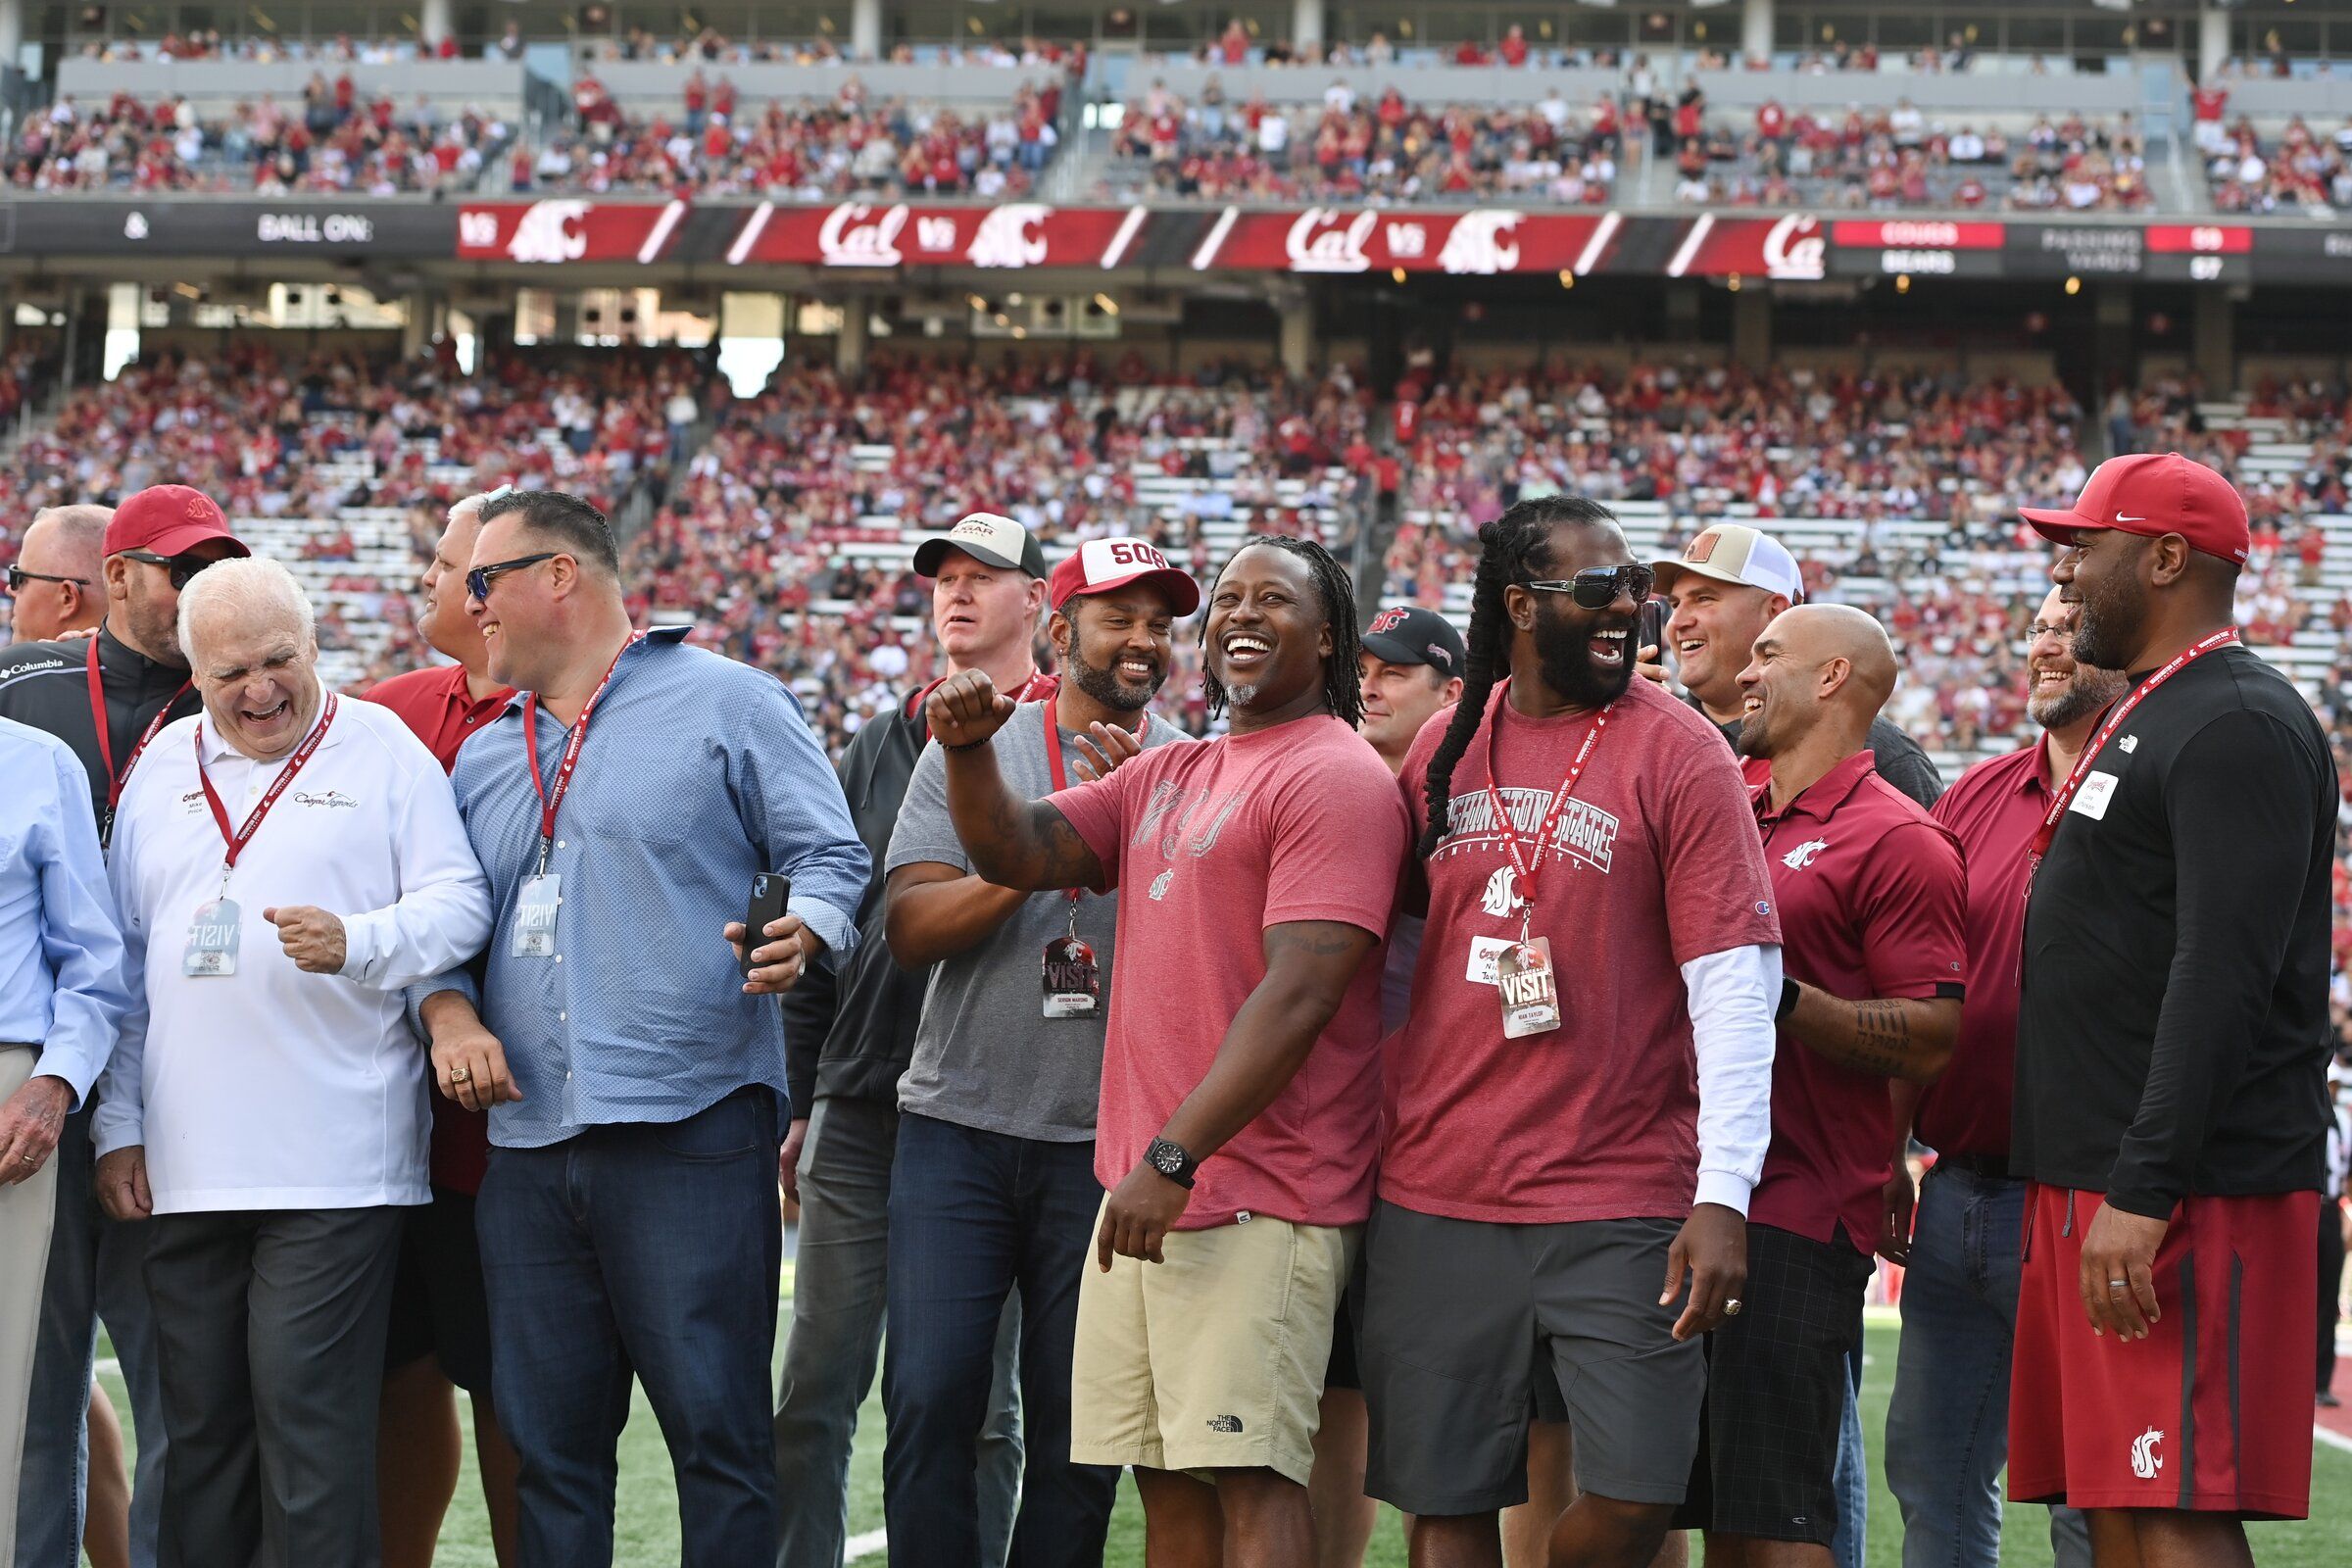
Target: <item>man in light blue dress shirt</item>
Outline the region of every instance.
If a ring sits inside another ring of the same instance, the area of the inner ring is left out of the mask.
[[[55,1149],[69,1112],[77,1109],[109,1058],[125,1005],[122,939],[81,764],[65,742],[25,725],[0,718],[0,798],[11,803],[0,818],[0,1561],[11,1555],[31,1366],[55,1200]]]
[[[782,1247],[776,1160],[787,1116],[783,1020],[770,996],[851,948],[869,860],[825,756],[789,693],[768,675],[683,643],[683,629],[632,632],[606,519],[586,503],[555,492],[515,492],[484,506],[468,587],[495,679],[520,694],[463,747],[451,777],[470,841],[491,883],[496,925],[481,963],[413,991],[440,1093],[489,1114],[492,1150],[476,1211],[491,1314],[495,1401],[520,1458],[520,1562],[564,1568],[611,1562],[616,1437],[628,1413],[632,1373],[645,1387],[674,1456],[687,1568],[772,1562],[780,1520],[768,1401]],[[788,914],[768,927],[747,979],[727,934],[762,870],[791,878]]]

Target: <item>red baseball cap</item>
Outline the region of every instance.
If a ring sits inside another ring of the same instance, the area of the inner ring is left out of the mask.
[[[1189,615],[1198,608],[1201,594],[1192,575],[1172,565],[1158,549],[1142,540],[1128,537],[1091,539],[1054,568],[1049,580],[1049,605],[1058,611],[1072,597],[1109,592],[1132,583],[1147,582],[1164,589],[1176,616]]]
[[[106,557],[131,550],[142,550],[165,557],[176,556],[208,541],[223,541],[234,556],[250,556],[250,550],[230,532],[223,512],[210,497],[187,485],[168,484],[147,488],[128,497],[117,509],[104,533],[102,552]]]
[[[2062,546],[2073,546],[2082,531],[2115,530],[2149,538],[2177,532],[2197,551],[2243,565],[2250,552],[2250,528],[2244,504],[2230,483],[2213,468],[2176,453],[2128,455],[2107,460],[2091,472],[2072,510],[2020,508],[2021,514],[2040,535]]]

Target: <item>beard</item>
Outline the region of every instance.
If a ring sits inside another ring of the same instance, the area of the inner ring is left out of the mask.
[[[2069,649],[2077,664],[2102,670],[2124,671],[2139,646],[2145,618],[2145,596],[2135,575],[2119,569],[2082,592],[2080,619]]]
[[[1764,721],[1764,710],[1760,710],[1745,716],[1740,723],[1734,741],[1735,752],[1738,756],[1769,760],[1772,756],[1770,737]]]
[[[2028,715],[2045,730],[2063,730],[2097,714],[2120,696],[2128,683],[2120,673],[2080,663],[2066,688],[2053,696],[2029,699]]]
[[[1602,708],[1625,694],[1635,673],[1630,635],[1627,654],[1617,669],[1604,669],[1593,662],[1588,640],[1595,630],[1607,629],[1596,622],[1575,621],[1546,611],[1538,624],[1536,642],[1540,673],[1545,685],[1565,702],[1586,710]]]
[[[1066,660],[1068,678],[1089,697],[1108,708],[1119,711],[1132,712],[1147,707],[1165,679],[1165,668],[1156,668],[1149,686],[1139,691],[1121,681],[1113,667],[1090,664],[1073,637]],[[1230,694],[1237,705],[1254,701],[1256,688],[1252,685],[1246,694],[1238,688]]]

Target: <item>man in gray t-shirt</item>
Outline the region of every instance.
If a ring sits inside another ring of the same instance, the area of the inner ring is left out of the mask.
[[[1025,1469],[1011,1551],[1013,1561],[1100,1561],[1118,1472],[1070,1462],[1070,1385],[1078,1291],[1102,1195],[1092,1165],[1114,932],[1115,895],[1012,892],[975,877],[947,809],[945,753],[932,741],[918,759],[886,854],[886,939],[901,964],[933,966],[908,1068],[899,1082],[900,1128],[891,1183],[887,1275],[885,1509],[894,1564],[968,1568],[979,1560],[975,1474],[993,1343],[1009,1294],[1018,1289]],[[1171,668],[1173,623],[1199,607],[1199,587],[1142,540],[1089,540],[1049,578],[1050,632],[1062,672],[1054,697],[1016,708],[992,744],[1004,780],[1016,794],[1038,800],[1153,746],[1190,741],[1144,711]]]

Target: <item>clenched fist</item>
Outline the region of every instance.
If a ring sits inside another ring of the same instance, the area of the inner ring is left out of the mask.
[[[931,735],[950,749],[970,746],[991,738],[1012,714],[1017,705],[1011,697],[998,693],[986,671],[974,669],[953,674],[935,688],[924,709]]]
[[[345,928],[337,916],[315,906],[271,907],[263,910],[264,919],[277,927],[284,952],[304,971],[326,974],[339,974],[347,958]]]

